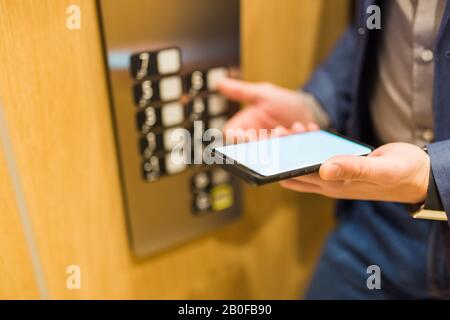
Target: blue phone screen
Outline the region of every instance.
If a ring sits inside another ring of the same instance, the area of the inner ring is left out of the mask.
[[[325,131],[315,131],[265,140],[261,140],[252,142],[221,147],[215,149],[223,154],[228,158],[238,163],[263,176],[268,177],[312,166],[321,164],[328,159],[337,155],[355,155],[360,156],[369,154],[372,150],[368,147],[346,139]]]

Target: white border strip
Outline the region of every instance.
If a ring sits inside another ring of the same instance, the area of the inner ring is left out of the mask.
[[[16,161],[12,147],[2,103],[0,102],[0,141],[2,145],[8,170],[11,180],[18,208],[23,231],[30,256],[35,279],[41,299],[49,299],[49,294],[38,251],[35,238],[23,189],[18,168],[17,169]]]

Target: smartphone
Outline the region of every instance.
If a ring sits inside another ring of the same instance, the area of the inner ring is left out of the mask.
[[[215,161],[224,169],[242,178],[253,185],[261,185],[307,174],[317,172],[322,164],[328,159],[337,155],[346,155],[365,156],[371,153],[373,148],[368,145],[328,131],[320,130],[268,139],[214,148],[213,152]]]

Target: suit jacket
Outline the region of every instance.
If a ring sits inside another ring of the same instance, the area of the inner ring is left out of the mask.
[[[376,138],[372,124],[369,100],[374,79],[371,75],[376,71],[376,57],[379,35],[384,30],[368,30],[366,24],[368,16],[366,12],[368,6],[376,4],[382,7],[383,1],[367,0],[357,1],[356,17],[353,25],[349,27],[338,43],[335,49],[329,57],[314,73],[304,90],[314,95],[324,108],[330,117],[333,127],[346,134],[372,144],[376,144]],[[448,215],[450,214],[450,22],[450,1],[448,1],[442,21],[435,48],[435,74],[433,111],[435,122],[435,142],[428,146],[432,170],[443,207]],[[440,287],[450,286],[448,269],[442,268],[445,258],[441,253],[445,252],[445,247],[449,226],[442,227],[442,223],[435,223],[431,227],[429,222],[426,227],[418,230],[416,225],[403,219],[404,212],[385,218],[406,224],[399,227],[400,232],[406,232],[412,235],[421,233],[422,240],[433,244],[433,248],[427,248],[433,252],[433,256],[431,265],[433,270],[440,269],[440,275],[432,272],[433,279],[439,278],[441,282]],[[341,202],[338,206],[338,216],[350,219],[345,211],[355,211],[355,203]],[[415,221],[418,225],[426,225],[420,222]],[[391,237],[396,237],[395,232]]]

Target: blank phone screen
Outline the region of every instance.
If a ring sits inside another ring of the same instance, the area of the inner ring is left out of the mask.
[[[242,165],[262,176],[268,177],[321,164],[331,157],[339,155],[351,155],[362,156],[371,153],[371,148],[325,131],[314,131],[305,133],[297,134],[276,138],[220,147],[216,148],[216,150],[226,156],[229,161]]]

